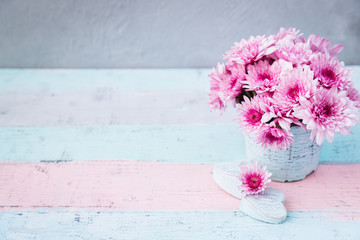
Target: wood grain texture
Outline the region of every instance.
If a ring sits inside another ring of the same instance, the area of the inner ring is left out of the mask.
[[[229,107],[223,116],[216,112],[210,113],[208,105],[209,80],[208,75],[210,69],[191,69],[111,70],[6,70],[2,69],[0,73],[0,126],[51,126],[64,125],[68,126],[81,125],[138,124],[202,124],[231,123],[236,116],[235,110]],[[360,87],[360,66],[353,66],[354,70],[352,76],[355,86]]]
[[[294,182],[285,182],[287,183],[273,181],[269,184],[269,188],[280,190],[286,195],[286,206],[291,209],[300,211],[305,210],[309,210],[316,206],[323,209],[325,207],[321,204],[333,202],[329,205],[330,209],[334,207],[338,208],[341,203],[349,197],[356,201],[360,201],[359,196],[352,196],[351,190],[347,191],[346,188],[350,189],[353,188],[357,193],[360,186],[358,182],[359,176],[357,168],[359,164],[340,165],[328,164],[326,165],[320,165],[316,171],[305,178],[305,180]],[[243,161],[234,161],[214,164],[213,177],[218,186],[230,195],[242,200],[242,190],[238,188],[242,184],[238,177],[240,174],[240,165],[247,162]],[[358,205],[357,206],[353,208],[358,209]],[[336,188],[342,189],[338,191]]]
[[[95,125],[134,124],[204,124],[202,123],[214,124],[231,123],[236,117],[236,113],[234,109],[229,109],[228,113],[221,116],[219,113],[210,112],[207,104],[208,100],[207,93],[198,91],[184,90],[151,91],[133,92],[117,92],[110,89],[100,89],[92,93],[64,93],[60,94],[48,93],[12,93],[0,94],[0,126],[62,126]]]
[[[212,167],[208,165],[196,164],[170,164],[150,162],[124,161],[95,161],[87,163],[73,162],[45,163],[35,164],[26,163],[22,164],[0,164],[0,171],[0,201],[2,210],[41,207],[75,207],[141,210],[172,209],[181,210],[214,209],[220,208],[231,209],[238,208],[240,202],[236,199],[225,195],[213,181],[211,173]]]
[[[0,168],[0,196],[1,210],[18,209],[40,207],[72,207],[135,210],[159,210],[163,209],[176,210],[189,210],[210,209],[233,210],[239,209],[240,201],[220,189],[214,181],[212,175],[212,166],[204,164],[177,164],[153,162],[123,161],[94,161],[90,162],[29,163],[1,163]],[[286,197],[286,206],[289,211],[320,210],[335,210],[339,212],[348,211],[352,212],[360,209],[360,164],[349,164],[345,165],[320,165],[317,171],[302,181],[289,183],[270,183],[269,187],[282,191]],[[359,218],[356,213],[353,218]]]
[[[190,211],[180,212],[158,211],[147,212],[137,211],[103,211],[99,210],[87,211],[72,209],[38,209],[37,212],[28,211],[18,212],[0,212],[0,239],[22,239],[26,240],[53,239],[144,239],[156,240],[167,239],[211,239],[237,239],[260,240],[302,240],[306,239],[329,240],[358,240],[360,237],[359,220],[340,221],[335,219],[329,219],[325,212],[290,212],[285,223],[276,225],[259,222],[239,212],[231,211]]]
[[[232,109],[221,117],[219,113],[211,113],[208,106],[208,70],[195,69],[169,70],[0,70],[0,126],[31,126],[88,125],[135,124],[155,124],[218,123],[231,122],[236,116],[235,110]]]
[[[209,87],[209,81],[208,74],[211,69],[1,69],[0,74],[0,93],[51,93],[55,94],[77,92],[94,92],[102,90],[109,90],[121,92],[131,91],[176,90],[201,90],[208,91]]]
[[[237,160],[246,158],[245,143],[242,133],[237,128],[236,123],[231,124],[185,125],[127,125],[93,126],[15,127],[0,127],[0,161],[29,162],[74,160],[78,161],[89,160],[111,160],[122,159],[184,163],[188,162],[199,163],[211,163]],[[360,142],[358,138],[360,131],[360,126],[353,127],[354,134],[347,136],[336,134],[334,142],[331,144],[324,142],[320,156],[320,162],[360,162]]]
[[[209,88],[208,69],[98,70],[36,70],[2,69],[0,73],[0,153],[0,161],[40,161],[115,159],[128,159],[175,162],[199,162],[210,163],[245,158],[244,142],[241,131],[237,131],[237,124],[232,121],[237,115],[231,107],[222,117],[216,112],[210,114],[207,102],[207,95]],[[356,140],[360,132],[360,127],[354,127],[352,136],[336,136],[333,144],[324,143],[320,161],[353,162],[360,161],[360,142]],[[360,86],[360,66],[354,66],[353,78],[356,86]],[[61,128],[56,126],[66,126]]]
[[[0,161],[23,161],[28,162],[74,160],[78,161],[87,160],[111,160],[119,159],[142,160],[176,162],[214,162],[235,159],[242,155],[241,146],[244,140],[237,130],[235,125],[195,125],[191,126],[177,125],[115,125],[111,126],[46,127],[4,127],[0,129]]]
[[[207,104],[208,80],[208,69],[169,70],[0,70],[0,239],[183,239],[187,238],[206,239],[267,239],[334,239],[359,240],[360,202],[360,164],[320,165],[316,172],[303,181],[292,183],[273,183],[269,186],[285,192],[287,209],[292,210],[286,223],[276,226],[258,222],[234,211],[239,209],[240,201],[223,192],[214,182],[211,175],[212,165],[204,164],[245,158],[244,138],[231,119],[236,115],[231,111],[219,118],[218,113],[209,113]],[[360,127],[355,127],[351,136],[336,136],[333,144],[324,144],[320,161],[339,162],[360,162],[360,143],[358,139]],[[353,76],[353,80],[360,80],[360,67],[356,67]],[[107,161],[124,159],[143,160],[143,162],[131,161]]]

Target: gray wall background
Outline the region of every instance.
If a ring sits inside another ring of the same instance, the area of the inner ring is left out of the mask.
[[[175,1],[159,0],[154,1],[146,0],[30,0],[0,0],[0,67],[41,68],[104,68],[209,67],[222,60],[223,53],[231,47],[234,42],[252,35],[272,34],[278,31],[281,26],[288,27],[293,26],[303,31],[306,37],[311,33],[318,33],[334,42],[343,44],[345,48],[339,57],[347,64],[360,64],[360,0],[324,0],[320,1],[270,0],[238,0],[217,1],[197,0],[179,0]]]

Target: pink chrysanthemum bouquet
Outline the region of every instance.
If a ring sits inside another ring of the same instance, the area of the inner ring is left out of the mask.
[[[219,64],[210,74],[210,105],[212,109],[224,110],[228,104],[235,106],[239,113],[238,121],[245,134],[252,133],[256,142],[267,148],[275,150],[287,149],[294,140],[290,128],[296,125],[311,131],[310,139],[320,145],[324,142],[325,138],[332,143],[335,132],[345,135],[350,133],[349,128],[358,122],[358,110],[360,106],[360,94],[353,86],[350,77],[350,72],[336,56],[342,49],[343,45],[331,45],[331,42],[317,35],[310,35],[308,39],[303,38],[299,32],[292,28],[286,30],[282,28],[277,35],[251,37],[247,40],[242,40],[234,45],[225,55],[226,64]]]

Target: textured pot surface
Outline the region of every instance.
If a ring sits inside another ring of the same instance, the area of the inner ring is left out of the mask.
[[[251,136],[245,136],[246,144],[247,160],[252,161],[256,159],[261,166],[266,166],[268,170],[272,172],[272,180],[281,182],[290,181],[294,181],[303,179],[317,168],[319,160],[321,147],[320,147],[314,142],[310,142],[310,131],[307,132],[300,127],[292,127],[291,131],[294,135],[294,143],[292,143],[289,149],[276,151],[271,150],[264,148],[259,144],[255,143]]]

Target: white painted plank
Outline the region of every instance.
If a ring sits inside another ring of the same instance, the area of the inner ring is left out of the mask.
[[[110,89],[99,90],[92,92],[78,92],[57,94],[44,92],[34,93],[0,93],[0,126],[62,126],[95,125],[134,124],[206,124],[231,123],[237,116],[235,109],[229,108],[227,112],[222,115],[218,112],[211,112],[208,103],[207,91],[184,90],[117,92]]]
[[[210,113],[208,103],[209,81],[208,74],[211,69],[143,69],[131,70],[127,69],[119,70],[36,70],[2,69],[0,73],[0,126],[52,126],[65,125],[69,126],[80,125],[138,124],[195,124],[230,123],[236,116],[235,110],[230,106],[223,116],[219,116],[218,112]],[[356,85],[360,88],[360,66],[353,66],[354,70],[352,76]]]
[[[78,239],[170,239],[174,240],[179,239],[231,239],[254,240],[302,240],[306,239],[329,240],[358,240],[360,236],[360,221],[344,221],[340,219],[329,217],[332,213],[322,212],[290,212],[286,223],[276,225],[259,222],[246,216],[240,212],[224,211],[163,212],[117,211],[104,211],[67,210],[45,209],[40,209],[35,212],[26,211],[20,212],[0,212],[0,235],[1,239]]]
[[[189,69],[103,70],[31,70],[0,70],[0,126],[34,126],[85,125],[134,124],[157,124],[220,123],[231,122],[236,116],[235,111],[232,109],[222,117],[219,113],[211,113],[208,104],[209,81],[207,76],[210,69]]]
[[[210,163],[245,159],[245,144],[241,131],[237,129],[236,124],[217,124],[215,125],[123,125],[101,126],[43,127],[0,127],[0,161],[38,162],[43,160],[47,161],[76,160],[133,160],[156,161],[185,163],[189,162],[200,163]],[[324,162],[360,162],[360,144],[358,140],[360,132],[360,125],[353,128],[354,134],[348,136],[336,135],[333,144],[325,142],[319,159]]]
[[[223,117],[218,113],[211,113],[208,104],[209,81],[207,76],[210,69],[173,69],[123,70],[9,70],[0,70],[0,126],[34,126],[85,125],[136,124],[153,124],[222,123],[231,122],[236,116],[235,109],[230,109]]]

